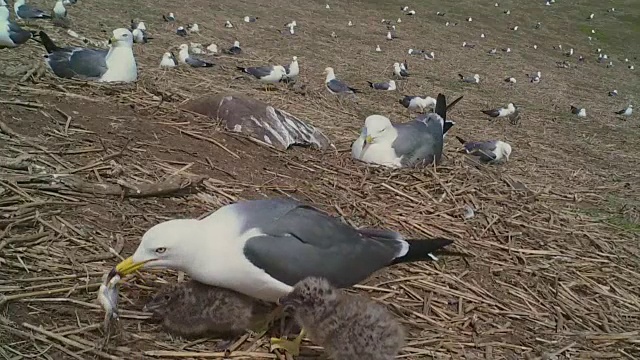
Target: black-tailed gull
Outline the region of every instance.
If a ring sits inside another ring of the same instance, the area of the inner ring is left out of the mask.
[[[178,62],[174,54],[170,52],[165,52],[160,63],[160,67],[170,68],[175,67],[176,67]]]
[[[413,111],[417,110],[423,113],[427,107],[431,108],[435,107],[436,103],[436,99],[432,98],[428,96],[424,97],[416,96],[405,96],[398,101],[406,108]]]
[[[26,4],[26,0],[16,0],[14,4],[14,11],[18,19],[48,19],[52,17],[43,11],[39,9],[31,7],[30,5]]]
[[[507,143],[499,140],[481,141],[466,141],[458,136],[455,137],[463,144],[464,151],[468,154],[478,156],[480,161],[487,163],[500,163],[508,160],[512,150],[510,145]]]
[[[403,69],[401,68],[400,63],[397,62],[393,64],[393,72],[396,77],[401,78],[405,78],[410,76],[410,75],[406,69]],[[405,67],[406,68],[406,64]]]
[[[176,29],[176,33],[178,36],[185,37],[189,34],[188,33],[187,31],[184,27],[180,26]]]
[[[67,10],[64,6],[63,0],[57,0],[53,10],[53,17],[59,19],[66,18],[67,14]]]
[[[240,42],[235,40],[233,46],[228,49],[224,50],[224,53],[230,55],[238,55],[242,53],[242,50],[240,46]]]
[[[133,30],[132,31],[132,35],[135,43],[146,43],[153,38],[148,36],[145,30],[139,29],[141,28],[137,28]]]
[[[199,31],[199,25],[196,23],[192,23],[194,24],[188,24],[187,26],[187,30],[190,32],[194,33],[198,33]]]
[[[288,81],[295,80],[299,74],[299,67],[297,55],[292,57],[292,61],[290,64],[286,65],[283,66],[285,70],[285,76],[282,80]]]
[[[251,75],[262,82],[266,83],[270,83],[274,84],[280,82],[282,78],[286,76],[286,71],[284,67],[279,65],[273,66],[249,67],[243,67],[237,66],[237,69]]]
[[[334,94],[354,94],[360,92],[360,90],[350,87],[345,83],[337,79],[335,75],[333,67],[328,67],[323,71],[326,75],[325,84],[328,91]]]
[[[631,116],[633,111],[633,105],[629,104],[626,108],[619,111],[616,111],[615,113],[622,116]]]
[[[131,30],[139,29],[145,31],[147,30],[146,27],[145,23],[143,21],[137,22],[133,19],[131,19]]]
[[[164,13],[162,16],[164,20],[164,21],[168,22],[172,22],[176,20],[175,19],[174,13],[170,12],[168,15],[164,15]]]
[[[517,79],[513,77],[509,77],[504,79],[505,82],[514,83],[514,85],[517,81]]]
[[[579,108],[572,105],[571,106],[571,113],[578,116],[579,117],[586,117],[586,109],[584,108]]]
[[[110,49],[93,49],[78,47],[69,47],[63,48],[56,46],[46,33],[40,31],[39,35],[48,53],[45,57],[47,63],[56,76],[64,78],[78,78],[106,82],[132,82],[137,80],[137,68],[132,49],[133,41],[131,32],[123,27],[113,31],[110,41]]]
[[[607,94],[610,96],[616,96],[618,95],[618,91],[614,89],[614,90],[611,91]]]
[[[484,114],[489,115],[489,116],[494,118],[499,117],[505,117],[510,115],[516,111],[515,107],[513,103],[509,103],[506,108],[502,108],[502,107],[494,109],[486,110],[481,110]]]
[[[329,359],[353,359],[386,360],[395,358],[405,342],[405,331],[393,314],[384,305],[379,304],[365,296],[357,294],[349,294],[332,286],[326,279],[313,277],[306,279],[296,284],[292,292],[280,299],[280,303],[288,309],[292,309],[296,319],[313,342],[323,347]],[[304,334],[303,332],[292,344],[293,350],[297,349]],[[288,349],[286,345],[281,347]]]
[[[257,22],[255,21],[260,18],[257,17],[245,16],[244,18],[244,22],[250,23]]]
[[[462,74],[458,74],[460,78],[463,82],[470,83],[478,84],[480,80],[479,74],[474,74],[473,76],[467,77],[463,76]]]
[[[391,91],[396,90],[396,84],[394,80],[390,80],[386,82],[383,82],[375,83],[368,81],[370,87],[377,90],[382,90]]]
[[[4,0],[0,0],[0,49],[5,48],[14,48],[26,42],[34,35],[29,31],[23,29],[18,25],[16,23],[9,20],[9,10]]]
[[[211,67],[215,65],[210,62],[198,58],[192,57],[189,53],[189,46],[186,44],[181,44],[179,47],[179,51],[178,58],[181,62],[188,65],[192,67]]]
[[[431,113],[408,122],[395,124],[385,117],[380,115],[370,115],[366,120],[360,136],[352,145],[352,157],[361,161],[393,168],[425,166],[434,163],[439,164],[441,159],[443,147],[444,128],[446,117],[446,100],[444,95],[439,93],[435,113]]]
[[[232,23],[228,20],[227,20],[224,25],[226,29],[227,28],[232,28],[234,27]]]

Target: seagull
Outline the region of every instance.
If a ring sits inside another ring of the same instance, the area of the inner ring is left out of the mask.
[[[406,15],[411,16],[416,14],[416,11],[415,10],[411,10],[407,12]]]
[[[435,53],[432,51],[428,53],[425,53],[424,57],[426,61],[427,60],[434,60],[435,58]]]
[[[63,4],[66,5],[75,5],[77,2],[77,0],[63,0]]]
[[[135,43],[145,43],[149,42],[147,41],[154,38],[152,38],[147,36],[146,32],[139,28],[135,28],[132,32],[133,39]]]
[[[131,30],[139,29],[145,31],[147,30],[146,27],[145,23],[143,21],[137,22],[132,19],[131,22]]]
[[[409,10],[409,7],[407,6],[403,6],[405,7],[401,7],[401,11],[405,12]]]
[[[465,77],[461,74],[458,74],[460,78],[463,82],[469,83],[473,83],[478,84],[480,80],[479,74],[474,74],[474,76],[472,77]]]
[[[506,10],[505,9],[504,14],[509,15],[510,15],[510,10]]]
[[[225,23],[225,28],[232,28],[234,27],[230,21],[228,19]]]
[[[192,23],[194,24],[189,24],[187,25],[187,29],[189,32],[198,33],[199,31],[199,25],[196,23]]]
[[[325,75],[326,73],[325,85],[329,92],[333,94],[353,94],[361,92],[360,90],[350,87],[345,83],[335,78],[334,68],[330,67],[326,67],[324,71]]]
[[[353,24],[352,21],[349,21],[347,25],[350,27],[354,25]]]
[[[540,29],[541,27],[541,23],[539,22],[537,22],[535,26],[535,29]]]
[[[618,115],[625,116],[631,116],[633,111],[633,107],[631,104],[627,106],[627,108],[614,112]]]
[[[519,27],[517,26],[515,26],[510,29],[513,31],[517,31]]]
[[[504,162],[508,160],[512,150],[511,146],[507,143],[499,140],[485,141],[474,141],[476,142],[466,141],[457,135],[456,137],[463,146],[464,152],[474,156],[478,156],[480,161],[484,163],[490,163],[495,164]]]
[[[586,117],[586,109],[584,108],[578,108],[572,105],[571,106],[571,113],[578,116],[579,117]]]
[[[285,70],[285,76],[286,80],[295,80],[295,79],[299,74],[299,67],[297,55],[292,57],[292,62],[288,65],[283,66]]]
[[[470,17],[469,16],[466,20],[469,22],[472,22],[473,19]]]
[[[420,112],[424,112],[426,108],[434,108],[437,102],[436,99],[427,96],[423,98],[419,96],[405,96],[399,100],[399,103],[409,110],[413,110],[413,111],[417,110]]]
[[[425,51],[423,50],[419,50],[409,49],[408,52],[409,55],[420,55],[424,54]]]
[[[394,80],[390,80],[386,82],[376,83],[375,83],[368,81],[370,87],[377,90],[382,90],[391,91],[396,90],[396,84]]]
[[[217,54],[218,52],[218,48],[216,44],[212,43],[206,48],[209,53],[212,54]]]
[[[399,38],[397,36],[397,35],[391,33],[393,32],[389,31],[388,32],[386,38],[387,40],[391,40]]]
[[[483,32],[480,37],[483,38],[485,38],[485,34]]]
[[[381,52],[381,49],[379,45],[377,45],[375,51],[377,52]]]
[[[606,11],[611,12],[615,12],[615,8],[611,7],[613,8],[611,8]]]
[[[530,82],[535,83],[535,84],[539,83],[539,82],[541,78],[541,73],[542,72],[538,71],[534,74],[526,74],[526,76],[530,78]]]
[[[177,65],[177,61],[174,54],[170,52],[165,52],[160,63],[160,67],[169,68],[176,67]]]
[[[402,22],[401,18],[399,18],[395,21],[398,23],[401,23]]]
[[[446,110],[446,101],[443,94],[439,94],[434,113],[423,115],[412,121],[394,124],[386,117],[379,115],[372,115],[366,118],[364,126],[359,137],[352,145],[352,158],[368,163],[371,163],[393,168],[412,167],[424,166],[434,163],[438,165],[441,159],[443,146],[443,136],[445,132]],[[454,124],[449,124],[447,129]]]
[[[329,3],[328,5],[327,3],[325,8],[327,9],[330,9]]]
[[[569,51],[565,53],[565,57],[566,56],[568,57],[573,55],[574,53],[574,49],[572,48],[571,47]]]
[[[177,36],[186,37],[188,34],[185,28],[181,26],[179,26],[176,31]]]
[[[488,115],[493,118],[501,117],[505,117],[510,115],[514,113],[516,109],[513,103],[509,103],[506,108],[499,108],[487,110],[481,110],[484,114]]]
[[[613,91],[610,91],[608,95],[611,96],[616,96],[618,95],[618,91],[614,89]]]
[[[508,53],[512,52],[511,51],[510,47],[506,47],[508,48],[502,48],[502,51]]]
[[[504,80],[505,82],[514,83],[514,85],[517,81],[516,78],[512,77],[509,77]]]
[[[33,34],[29,31],[23,29],[18,25],[16,23],[9,20],[9,11],[4,0],[0,0],[0,49],[5,48],[14,48],[26,42],[33,37]]]
[[[630,65],[627,67],[631,70],[634,70],[634,65]]]
[[[471,48],[475,48],[475,45],[474,44],[470,44],[466,42],[463,42],[462,46],[464,47]]]
[[[231,55],[238,55],[242,53],[242,48],[241,50],[239,41],[234,41],[234,42],[233,46],[228,49],[224,50],[224,53]]]
[[[495,5],[495,7],[499,7],[499,3],[495,3],[494,7]]]
[[[539,48],[538,47],[538,46],[534,44],[533,47],[535,49]]]
[[[408,72],[400,67],[400,63],[395,62],[393,66],[393,71],[394,75],[400,78],[405,78],[410,76]]]
[[[53,16],[56,18],[61,19],[66,18],[67,14],[67,11],[65,7],[64,8],[63,0],[57,0],[53,10]]]
[[[39,35],[48,54],[44,56],[48,65],[56,76],[63,78],[78,78],[103,82],[132,82],[137,80],[137,68],[132,49],[133,43],[133,35],[128,29],[120,28],[113,31],[110,41],[111,45],[109,49],[93,49],[78,47],[71,47],[63,48],[56,46],[46,33],[40,30]]]
[[[594,18],[594,13],[591,13],[588,17],[587,19],[590,20]]]
[[[387,25],[391,25],[391,20],[382,19],[381,23],[382,21],[382,23]]]
[[[550,1],[546,1],[545,5],[548,6],[550,6],[550,4],[551,6]]]
[[[437,16],[444,16],[447,14],[439,11],[438,11],[436,13]]]
[[[26,5],[26,0],[16,0],[14,4],[14,11],[17,19],[49,19],[52,17],[41,10],[34,8],[27,4]]]
[[[174,13],[171,12],[167,15],[162,14],[164,22],[171,22],[175,21],[175,18]]]
[[[244,20],[244,22],[248,23],[252,23],[257,22],[255,21],[259,18],[257,17],[255,17],[245,16],[243,20]]]
[[[249,74],[253,76],[260,81],[264,83],[270,84],[274,84],[280,82],[285,75],[286,77],[286,71],[284,67],[279,65],[273,66],[249,67],[241,67],[237,66],[237,69],[245,73]]]
[[[189,46],[186,44],[181,44],[179,47],[179,52],[178,57],[181,62],[188,65],[192,67],[211,67],[215,65],[213,63],[209,62],[190,56],[189,51]]]
[[[333,38],[337,38],[337,34],[333,31],[332,30],[331,37]]]
[[[297,26],[297,24],[295,20],[292,21],[284,25],[286,26],[283,26],[288,28]]]
[[[498,49],[494,48],[488,51],[489,56],[490,55],[495,55],[497,52],[497,50]]]
[[[192,279],[204,284],[226,288],[258,299],[276,303],[280,298],[289,294],[297,282],[311,276],[323,277],[336,288],[347,288],[359,283],[377,271],[394,264],[432,260],[433,253],[453,243],[452,240],[441,238],[414,240],[405,239],[401,234],[391,230],[367,228],[357,229],[326,213],[309,205],[290,199],[264,199],[243,201],[224,206],[202,219],[176,219],[157,224],[145,233],[133,255],[118,263],[109,273],[109,277],[125,276],[142,269],[167,268],[184,271]]]

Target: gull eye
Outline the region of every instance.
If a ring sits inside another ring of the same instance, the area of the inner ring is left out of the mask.
[[[164,247],[160,247],[156,249],[155,248],[155,252],[158,254],[162,254],[166,252],[166,248]]]

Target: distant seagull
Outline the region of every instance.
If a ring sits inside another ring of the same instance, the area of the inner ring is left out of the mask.
[[[422,50],[409,49],[408,52],[409,55],[421,55],[425,53],[425,52],[426,51]]]
[[[211,54],[217,54],[218,52],[218,48],[216,44],[212,43],[205,49]]]
[[[474,156],[478,156],[480,161],[484,163],[501,163],[508,160],[512,150],[511,146],[507,143],[499,140],[485,141],[466,141],[458,136],[455,136],[462,145],[463,143],[464,152]]]
[[[163,13],[163,17],[164,21],[168,22],[172,22],[176,20],[175,19],[174,13],[170,12],[168,15],[164,15]]]
[[[231,55],[238,55],[242,53],[242,48],[241,50],[239,41],[234,41],[234,42],[233,46],[228,49],[224,50],[224,53]]]
[[[426,61],[427,60],[433,60],[435,59],[435,55],[433,51],[432,51],[428,53],[425,53],[424,57]]]
[[[396,84],[394,80],[390,80],[386,82],[375,83],[368,81],[370,87],[374,89],[379,90],[391,91],[396,90]]]
[[[511,28],[511,30],[516,31],[517,31],[519,27],[517,26],[515,26]]]
[[[66,18],[67,14],[67,11],[65,7],[64,8],[63,0],[57,0],[53,10],[53,16],[56,18],[61,19]]]
[[[329,4],[326,4],[325,8],[327,9],[331,9],[330,8]]]
[[[539,82],[541,78],[541,73],[542,72],[538,71],[534,74],[526,74],[529,78],[531,83],[539,83]]]
[[[188,34],[185,28],[181,26],[179,26],[176,31],[177,36],[186,37]]]
[[[49,19],[52,17],[41,10],[34,8],[27,4],[25,0],[16,0],[14,4],[14,10],[17,19]]]
[[[470,83],[478,84],[480,80],[479,74],[475,74],[471,77],[466,77],[461,74],[458,74],[460,78],[463,82]]]
[[[475,48],[475,45],[474,44],[470,44],[465,42],[463,42],[462,46],[468,48]]]
[[[495,3],[494,7],[495,5],[495,7],[499,7],[499,3]]]
[[[537,22],[535,26],[535,29],[540,29],[541,27],[541,23],[539,22]]]
[[[596,33],[595,29],[592,29],[591,32],[593,34],[595,34]]]
[[[611,7],[613,8],[608,9],[608,12],[615,12],[615,8]]]
[[[633,111],[633,106],[630,104],[628,107],[619,111],[615,112],[617,115],[626,116],[631,116]]]
[[[485,38],[485,34],[483,32],[480,37],[483,38]]]
[[[132,31],[133,39],[135,43],[147,43],[149,39],[154,39],[152,38],[147,36],[146,32],[145,31],[140,29],[141,28],[137,28]]]
[[[284,27],[293,27],[297,26],[297,24],[295,20],[292,21],[284,25]]]
[[[586,109],[584,108],[578,108],[572,105],[571,106],[571,113],[578,116],[579,117],[586,117]]]
[[[428,96],[423,98],[419,96],[405,96],[398,101],[401,105],[409,110],[416,111],[424,112],[426,108],[435,108],[437,100]]]
[[[410,76],[408,72],[404,69],[401,69],[400,65],[401,64],[397,62],[393,64],[393,71],[394,75],[400,78],[405,78]]]
[[[192,23],[194,24],[189,24],[187,25],[187,29],[189,32],[198,33],[199,31],[199,25],[196,23]]]
[[[383,18],[381,22],[384,24],[389,25],[391,25],[391,20],[387,20]]]
[[[507,79],[506,77],[504,81],[507,82],[511,83],[515,83],[517,82],[516,78],[512,77],[508,77]]]
[[[506,10],[505,9],[504,14],[509,15],[510,15],[510,10]]]
[[[401,18],[399,18],[395,21],[398,23],[401,23],[402,22]]]
[[[181,62],[188,65],[192,67],[211,67],[215,64],[196,58],[192,57],[189,53],[189,48],[187,44],[181,44],[179,47],[179,52],[178,57]]]
[[[487,110],[481,110],[484,114],[488,115],[493,118],[501,117],[505,117],[510,115],[515,112],[516,109],[513,103],[509,103],[506,108],[499,108]]]
[[[409,7],[407,6],[403,6],[405,7],[401,7],[401,11],[404,11],[405,12],[409,10]]]
[[[614,89],[614,90],[609,92],[608,95],[611,96],[616,96],[618,95],[618,91]]]
[[[337,38],[337,34],[333,31],[331,34],[332,39],[333,38]]]
[[[533,47],[535,49],[539,48],[538,47],[538,46],[534,44]]]
[[[551,5],[550,1],[546,1],[545,5],[548,6],[550,6]]]
[[[225,28],[232,28],[234,27],[232,23],[228,20],[225,23]]]
[[[173,53],[169,52],[165,52],[160,63],[160,67],[169,68],[171,68],[177,66],[177,61]]]
[[[626,58],[625,57],[624,62],[629,62],[629,60],[630,59]]]
[[[137,22],[132,19],[131,22],[131,30],[139,29],[145,31],[147,30],[146,27],[145,23],[143,21]]]
[[[630,65],[627,67],[631,70],[634,70],[634,65]]]
[[[489,56],[490,55],[495,55],[497,52],[497,50],[498,49],[494,48],[488,51]]]
[[[446,14],[447,13],[439,12],[439,11],[435,14],[438,16],[445,16]]]
[[[377,52],[381,52],[381,49],[379,45],[377,45],[375,51]]]
[[[511,52],[511,49],[508,47],[506,48],[502,48],[503,53],[504,52],[509,53]]]
[[[299,65],[297,56],[293,56],[292,58],[292,62],[290,64],[286,65],[283,66],[285,70],[285,75],[283,78],[284,82],[288,82],[292,80],[295,80],[299,74]]]
[[[571,47],[569,51],[565,53],[565,56],[572,56],[574,53],[574,49],[572,48]]]
[[[257,21],[258,17],[245,16],[244,19],[243,17],[244,22],[249,23],[253,23]]]
[[[326,75],[325,85],[328,91],[334,94],[354,94],[360,92],[360,90],[350,87],[345,83],[337,79],[334,72],[334,69],[330,67],[326,67],[324,72],[327,76]]]
[[[612,61],[611,61],[607,64],[607,68],[610,68],[614,66]]]
[[[352,27],[353,25],[352,21],[349,21],[347,25],[347,26]]]
[[[415,10],[411,10],[407,12],[406,15],[407,15],[411,16],[416,14],[416,11]]]
[[[472,20],[472,17],[468,17],[466,20],[469,22],[472,22],[473,18]]]
[[[390,30],[387,34],[386,39],[388,40],[392,40],[398,38],[397,36],[393,35],[392,34]]]
[[[592,13],[588,16],[587,20],[588,18],[589,20],[594,18],[594,13]]]

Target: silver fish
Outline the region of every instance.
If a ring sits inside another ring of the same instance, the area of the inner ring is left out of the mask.
[[[111,321],[119,318],[118,313],[118,289],[117,284],[121,278],[119,274],[108,273],[102,277],[103,282],[100,287],[98,293],[98,301],[106,311],[104,323],[105,329],[108,329]]]

